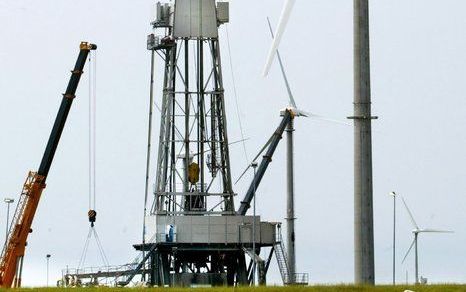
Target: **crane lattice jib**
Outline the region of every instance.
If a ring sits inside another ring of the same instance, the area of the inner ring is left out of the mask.
[[[21,279],[22,259],[24,256],[28,236],[32,231],[31,227],[42,192],[46,185],[45,182],[63,130],[84,68],[90,50],[95,50],[98,46],[83,41],[80,45],[80,52],[71,76],[52,129],[38,172],[29,172],[20,196],[9,231],[7,239],[0,258],[0,286],[4,288],[17,287],[21,286]]]

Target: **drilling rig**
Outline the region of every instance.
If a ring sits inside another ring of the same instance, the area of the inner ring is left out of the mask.
[[[143,241],[134,245],[141,255],[128,264],[117,266],[63,270],[63,286],[72,287],[109,283],[119,286],[129,286],[138,281],[135,277],[140,274],[143,284],[162,287],[225,286],[240,286],[255,285],[257,279],[260,285],[266,285],[266,278],[273,255],[276,257],[281,276],[284,284],[307,284],[309,275],[293,273],[290,269],[281,235],[281,222],[262,222],[260,216],[247,215],[261,181],[270,163],[284,132],[295,116],[294,110],[283,110],[281,122],[268,141],[254,160],[254,178],[241,201],[233,189],[227,122],[226,103],[228,99],[224,89],[219,36],[219,27],[229,22],[229,3],[215,0],[176,0],[156,2],[155,17],[151,23],[154,32],[147,37],[147,48],[151,54],[151,79],[146,187],[146,196],[144,212]],[[163,73],[160,106],[160,125],[153,193],[148,196],[150,164],[152,121],[152,108],[154,104],[154,75],[157,65]],[[264,260],[260,255],[264,248],[268,253]],[[263,154],[260,164],[255,161]]]
[[[157,286],[230,285],[249,285],[255,276],[251,265],[257,265],[259,283],[265,284],[268,265],[259,255],[262,247],[273,247],[276,242],[277,223],[261,222],[259,216],[246,216],[252,196],[243,201],[241,211],[235,211],[235,193],[233,189],[225,103],[227,99],[224,91],[218,27],[229,21],[229,6],[227,2],[218,2],[214,0],[177,0],[173,3],[157,3],[156,18],[152,23],[155,32],[148,36],[148,49],[162,58],[164,71],[159,141],[153,202],[146,216],[144,243],[135,247],[146,252],[150,263],[148,267],[150,283]],[[247,257],[250,261],[248,268]]]

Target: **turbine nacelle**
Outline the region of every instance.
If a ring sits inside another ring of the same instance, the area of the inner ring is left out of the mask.
[[[300,110],[295,107],[291,106],[289,106],[281,110],[280,111],[280,116],[285,116],[283,115],[287,112],[289,112],[292,114],[293,118],[296,117],[318,117],[317,115],[304,111]]]

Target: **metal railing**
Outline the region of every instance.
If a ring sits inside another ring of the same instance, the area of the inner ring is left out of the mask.
[[[277,260],[278,265],[282,279],[284,285],[308,285],[309,281],[309,273],[295,273],[291,275],[289,270],[288,259],[284,245],[283,238],[281,232],[281,225],[278,223],[277,227],[275,247],[275,253]]]
[[[119,281],[125,281],[127,277],[129,277],[135,269],[138,263],[133,263],[129,264],[112,266],[92,267],[78,268],[68,268],[62,270],[62,280],[61,285],[65,287],[94,286],[99,285],[116,286]],[[89,281],[82,281],[87,280]]]
[[[309,274],[307,273],[295,273],[293,279],[294,277],[294,282],[291,284],[298,285],[308,285],[309,281]]]

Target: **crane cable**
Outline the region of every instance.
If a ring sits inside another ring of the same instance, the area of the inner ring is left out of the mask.
[[[96,91],[97,53],[92,51],[89,55],[89,122],[89,135],[88,137],[89,141],[88,180],[88,184],[89,200],[88,205],[89,209],[88,214],[90,225],[89,229],[79,263],[78,268],[82,268],[85,262],[91,238],[94,236],[101,259],[105,266],[109,266],[108,260],[95,227],[96,217],[97,214],[96,209],[96,111],[97,107],[96,100]]]
[[[151,65],[150,88],[149,106],[148,129],[148,135],[146,159],[146,171],[145,182],[144,201],[143,224],[142,241],[143,245],[142,252],[142,258],[145,258],[146,232],[146,228],[147,222],[146,223],[147,209],[149,190],[149,185],[150,165],[151,157],[152,135],[152,122],[154,99],[154,76],[155,56],[155,52],[153,49],[151,52]],[[146,277],[146,264],[143,267],[143,272],[141,276],[141,280],[145,283]]]
[[[94,56],[94,62],[92,62],[92,52],[89,56],[90,71],[89,76],[89,159],[88,163],[89,169],[89,210],[95,210],[96,206],[96,201],[95,197],[96,191],[96,167],[95,163],[96,153],[96,56]]]
[[[233,64],[233,59],[231,50],[230,39],[228,28],[228,25],[226,25],[225,28],[227,39],[227,44],[229,60],[230,69],[231,73],[231,77],[233,89],[234,96],[235,98],[236,112],[239,124],[240,131],[243,149],[245,161],[249,164],[249,158],[247,149],[245,141],[247,140],[245,138],[243,124],[241,118],[241,109],[239,103],[238,93],[237,90],[235,74]]]

